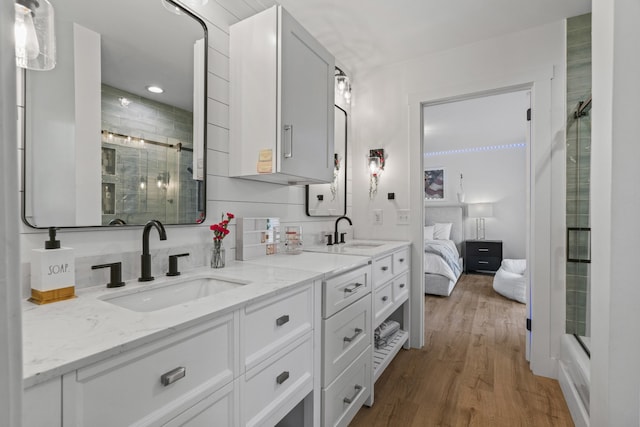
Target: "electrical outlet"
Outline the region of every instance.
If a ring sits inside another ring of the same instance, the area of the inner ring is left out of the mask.
[[[399,225],[409,225],[410,221],[410,210],[406,209],[400,209],[396,210],[396,223]]]
[[[373,212],[373,225],[382,225],[383,223],[383,213],[382,209],[374,209]]]

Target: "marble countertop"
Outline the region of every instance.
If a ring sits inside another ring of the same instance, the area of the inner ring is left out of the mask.
[[[232,311],[246,304],[273,296],[308,282],[364,265],[370,260],[365,257],[347,257],[339,255],[303,253],[299,255],[273,255],[253,261],[230,262],[222,269],[199,268],[179,276],[181,280],[206,273],[221,279],[246,282],[247,284],[213,295],[151,312],[139,312],[130,310],[100,299],[143,289],[147,286],[155,286],[173,278],[156,278],[155,282],[141,284],[134,280],[129,282],[122,288],[109,289],[103,286],[82,289],[77,291],[77,298],[39,306],[25,301],[23,305],[23,380],[26,388],[129,350]]]
[[[411,241],[393,241],[371,240],[352,240],[344,244],[324,245],[305,247],[304,250],[308,252],[327,253],[345,255],[357,255],[375,258],[388,254],[411,244]]]

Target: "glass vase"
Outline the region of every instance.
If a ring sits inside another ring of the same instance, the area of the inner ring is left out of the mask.
[[[214,244],[212,248],[211,257],[211,268],[223,268],[225,265],[225,249],[222,245],[222,240],[214,240]]]

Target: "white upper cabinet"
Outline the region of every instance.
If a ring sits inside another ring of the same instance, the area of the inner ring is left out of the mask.
[[[334,57],[280,6],[273,7],[235,24],[230,27],[230,153],[229,172],[230,176],[290,185],[330,182],[333,176],[334,142]]]

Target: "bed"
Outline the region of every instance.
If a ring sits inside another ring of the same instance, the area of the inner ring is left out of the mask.
[[[425,293],[434,295],[449,296],[452,292],[463,270],[463,262],[460,256],[463,239],[463,208],[458,206],[450,206],[446,207],[425,207],[424,265],[425,275]],[[431,230],[435,234],[432,239]],[[451,223],[450,230],[447,225]]]

